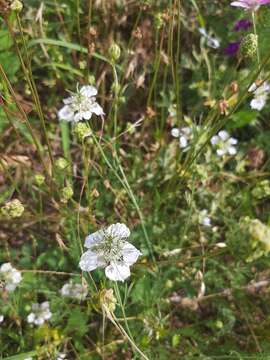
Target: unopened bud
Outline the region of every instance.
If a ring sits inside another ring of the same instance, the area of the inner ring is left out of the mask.
[[[115,62],[120,58],[121,54],[121,50],[119,46],[115,43],[114,43],[110,46],[109,51],[109,56],[111,61]]]
[[[61,157],[57,159],[55,163],[56,167],[60,170],[62,170],[66,169],[69,165],[69,163],[65,158]]]
[[[72,198],[73,194],[73,190],[71,186],[69,185],[65,187],[61,190],[61,201],[62,203],[66,203]]]
[[[14,0],[11,4],[10,8],[12,8],[10,9],[17,12],[21,12],[21,11],[23,8],[23,4],[22,2],[18,0]]]
[[[40,174],[36,174],[34,178],[37,185],[40,186],[44,183],[45,179],[44,175]]]
[[[86,123],[82,122],[79,122],[75,125],[74,129],[74,133],[79,141],[82,142],[83,142],[84,139],[90,136],[91,136],[91,130]]]
[[[241,55],[246,58],[252,58],[256,55],[258,46],[258,36],[252,33],[247,35],[243,38],[240,48],[241,50]]]
[[[24,207],[21,202],[17,199],[14,199],[14,200],[7,202],[1,209],[1,214],[5,217],[10,219],[12,218],[16,218],[21,217],[24,211]]]
[[[101,307],[105,309],[103,310],[110,312],[114,312],[115,310],[117,301],[115,297],[112,289],[106,290],[108,289],[105,289],[101,291],[100,295],[100,299]]]

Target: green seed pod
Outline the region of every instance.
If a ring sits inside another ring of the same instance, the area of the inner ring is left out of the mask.
[[[36,174],[34,178],[37,185],[40,186],[44,183],[45,179],[44,175],[40,174]]]
[[[114,43],[110,46],[109,51],[109,56],[111,61],[114,62],[115,62],[120,58],[121,54],[121,50],[119,46],[115,43]]]
[[[258,36],[252,33],[247,35],[243,38],[240,48],[241,52],[241,55],[246,58],[252,58],[255,56],[256,56],[258,45]]]
[[[73,194],[73,190],[71,186],[69,185],[65,187],[61,190],[61,202],[63,203],[67,203],[72,197],[74,193]]]
[[[65,158],[61,157],[57,159],[55,163],[56,167],[60,170],[62,170],[66,169],[69,165],[69,163]]]
[[[10,219],[15,218],[21,217],[24,211],[24,207],[21,202],[17,199],[14,199],[14,200],[7,202],[1,209],[1,214],[5,217]]]
[[[75,126],[73,131],[79,142],[83,142],[84,139],[90,136],[91,136],[91,130],[86,123],[82,122],[78,122]]]

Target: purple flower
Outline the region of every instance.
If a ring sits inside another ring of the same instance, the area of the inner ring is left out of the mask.
[[[248,19],[242,19],[238,21],[237,21],[235,25],[234,26],[233,30],[237,32],[241,30],[248,30],[248,28],[250,28],[252,24]]]
[[[228,44],[228,46],[224,49],[224,53],[225,55],[232,56],[236,55],[239,49],[240,45],[240,41],[235,41],[237,42],[232,42]]]
[[[270,0],[240,0],[236,1],[233,1],[231,4],[231,6],[240,7],[246,9],[244,10],[249,10],[254,11],[258,9],[261,5],[265,5],[270,3]]]

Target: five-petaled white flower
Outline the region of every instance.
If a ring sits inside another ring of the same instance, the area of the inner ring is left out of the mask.
[[[32,323],[39,326],[44,324],[46,320],[48,320],[51,318],[52,314],[50,310],[50,306],[48,301],[46,301],[40,304],[36,303],[32,305],[32,311],[27,317],[27,321],[28,323]]]
[[[184,127],[180,128],[173,128],[171,131],[171,135],[176,138],[179,138],[179,144],[180,148],[186,148],[189,144],[189,142],[192,138],[192,129],[189,127]]]
[[[105,274],[110,280],[117,281],[123,281],[130,276],[130,266],[135,263],[140,255],[142,255],[140,251],[136,249],[133,245],[125,240],[130,236],[130,230],[125,224],[117,223],[111,225],[107,228],[96,232],[86,237],[85,246],[89,250],[82,254],[79,265],[83,271],[92,271],[99,267],[105,267]]]
[[[76,299],[81,301],[85,300],[86,297],[88,293],[88,290],[86,285],[83,285],[78,283],[74,283],[71,281],[65,284],[64,284],[60,291],[61,295],[64,297],[68,297]]]
[[[0,279],[4,284],[4,289],[8,292],[13,292],[21,281],[22,279],[21,273],[16,269],[9,263],[5,263],[1,265],[0,270]]]
[[[97,89],[92,86],[88,85],[84,86],[77,90],[77,93],[72,94],[71,96],[63,100],[65,105],[59,110],[58,115],[59,119],[72,122],[77,122],[83,120],[87,120],[91,119],[93,113],[99,116],[104,115],[103,109],[96,101]]]
[[[229,136],[228,132],[221,130],[219,133],[211,138],[211,144],[217,148],[216,152],[218,156],[223,156],[227,154],[231,155],[235,155],[237,152],[237,150],[235,146],[238,142],[235,138]]]
[[[254,97],[250,103],[251,108],[259,111],[262,110],[265,105],[270,91],[270,87],[268,83],[265,80],[263,83],[259,81],[254,83],[253,83],[248,90],[248,91],[253,93],[254,95]]]

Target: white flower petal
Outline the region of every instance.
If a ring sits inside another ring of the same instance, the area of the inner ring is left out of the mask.
[[[91,234],[86,237],[84,246],[89,249],[94,245],[98,244],[99,243],[103,240],[105,235],[103,230],[99,230],[94,233]]]
[[[222,130],[220,131],[219,131],[218,135],[220,138],[221,139],[224,141],[226,141],[229,137],[229,135],[227,131],[223,130]]]
[[[130,271],[129,266],[117,263],[111,263],[110,265],[106,267],[105,272],[106,275],[110,280],[115,281],[123,281],[130,276]]]
[[[176,138],[178,138],[180,136],[180,132],[178,128],[173,128],[171,131],[171,135]]]
[[[82,120],[83,118],[83,113],[79,111],[80,112],[77,112],[74,116],[74,120],[73,118],[74,122],[78,122]]]
[[[180,136],[179,140],[179,144],[180,148],[184,148],[187,147],[188,143],[188,141],[186,137],[184,136]]]
[[[35,314],[34,313],[30,313],[27,317],[27,322],[29,323],[33,323],[35,319]]]
[[[88,110],[88,111],[81,112],[81,114],[82,118],[86,120],[90,120],[92,116],[92,112]]]
[[[265,105],[265,98],[263,97],[257,97],[259,98],[254,98],[250,103],[251,108],[259,111],[262,110]]]
[[[236,148],[232,146],[231,145],[228,149],[228,153],[231,155],[235,155],[237,152]]]
[[[228,139],[228,143],[231,145],[236,145],[238,142],[238,140],[232,137]]]
[[[105,114],[101,106],[96,102],[94,103],[90,106],[90,111],[98,116],[105,115]]]
[[[219,141],[219,137],[215,135],[215,136],[212,137],[210,141],[212,145],[216,145]]]
[[[130,266],[131,265],[135,263],[140,255],[142,255],[142,254],[136,247],[131,244],[127,242],[125,242],[123,247],[122,250],[123,259],[124,263]]]
[[[92,271],[99,267],[104,267],[106,264],[104,260],[100,255],[100,254],[94,252],[90,250],[89,250],[82,254],[79,264],[79,267],[84,271]]]
[[[116,223],[111,225],[105,230],[106,236],[109,236],[113,238],[124,239],[129,237],[130,235],[130,231],[128,227],[124,224],[120,223]]]
[[[217,149],[217,151],[216,151],[218,156],[223,156],[225,154],[225,150],[223,149]]]
[[[58,111],[58,116],[60,120],[72,121],[74,117],[74,112],[69,105],[66,105]]]
[[[256,83],[254,83],[249,87],[248,91],[251,92],[252,92],[256,91],[257,87]]]
[[[96,88],[95,87],[90,85],[85,85],[87,86],[82,86],[81,90],[80,88],[80,93],[85,96],[88,97],[92,97],[96,96],[98,92]]]
[[[1,265],[0,272],[7,272],[12,270],[13,268],[11,264],[12,263],[5,263]]]

